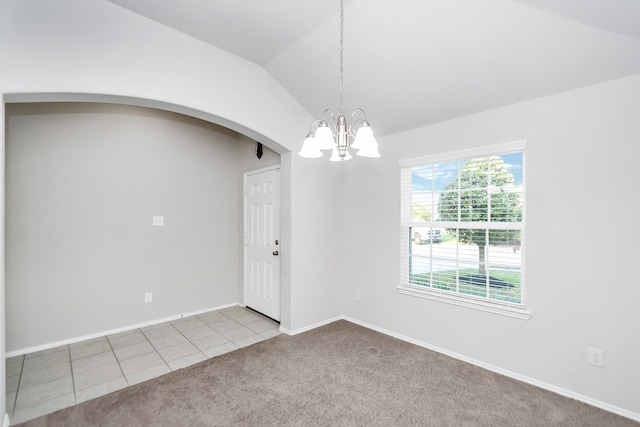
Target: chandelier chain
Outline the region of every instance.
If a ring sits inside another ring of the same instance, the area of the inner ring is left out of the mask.
[[[343,47],[344,41],[344,35],[343,37],[344,29],[344,0],[341,0],[340,5],[340,67],[339,71],[340,79],[340,103],[339,101],[340,108],[340,112],[344,112],[343,93],[343,67],[344,45]]]

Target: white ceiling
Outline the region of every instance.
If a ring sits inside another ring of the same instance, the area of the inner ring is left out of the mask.
[[[473,113],[625,76],[640,73],[640,0],[345,0],[344,102],[348,112],[357,107],[364,108],[376,133],[381,136]],[[325,108],[337,109],[339,101],[339,0],[108,0],[114,3],[262,66],[313,116],[320,117]]]

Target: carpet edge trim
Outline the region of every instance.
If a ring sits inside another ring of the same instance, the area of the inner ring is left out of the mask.
[[[333,319],[331,322],[342,319],[358,325],[404,341],[451,357],[508,377],[555,393],[570,398],[577,400],[590,405],[616,414],[632,420],[640,422],[640,413],[636,413],[566,389],[513,372],[445,349],[425,343],[421,341],[399,334],[347,316],[340,316],[340,319]]]

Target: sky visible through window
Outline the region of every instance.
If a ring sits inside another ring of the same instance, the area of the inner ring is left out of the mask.
[[[444,189],[446,185],[454,181],[458,174],[459,168],[463,168],[466,161],[454,161],[413,168],[412,173],[412,191],[434,191],[438,192]],[[505,167],[514,175],[514,185],[518,186],[523,184],[523,152],[515,152],[517,153],[503,154],[499,156],[504,160]]]

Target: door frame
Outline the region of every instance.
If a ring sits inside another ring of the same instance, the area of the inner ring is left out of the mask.
[[[246,274],[247,260],[247,246],[248,242],[247,227],[247,177],[249,176],[271,171],[281,171],[282,169],[280,164],[278,164],[262,168],[243,172],[242,197],[243,201],[242,234],[243,260],[242,261],[242,305],[246,308],[246,291],[248,284],[248,278]],[[281,271],[280,271],[278,283],[280,300],[279,305],[279,316],[280,320],[272,319],[280,323],[282,316],[282,284]],[[282,234],[281,229],[282,223],[281,221],[282,215],[281,211],[282,187],[280,178],[278,191],[279,193],[279,198],[278,202],[280,205],[278,210],[279,212],[278,218],[280,234]],[[282,244],[281,235],[280,237],[280,248]],[[264,317],[269,317],[261,313]]]

